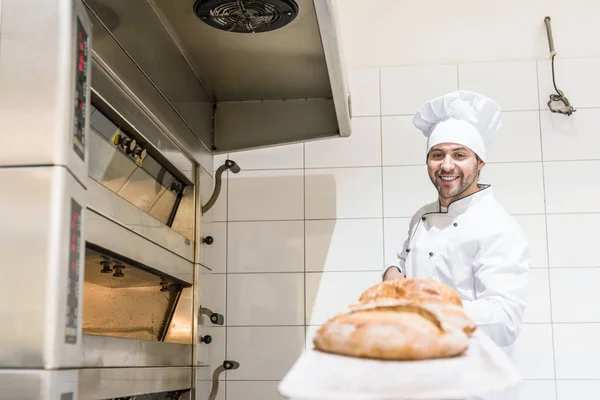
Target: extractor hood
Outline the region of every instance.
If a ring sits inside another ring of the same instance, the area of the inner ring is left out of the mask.
[[[92,87],[94,98],[101,99],[111,94],[103,91],[108,75],[165,128],[194,159],[199,145],[214,154],[324,138],[346,137],[350,135],[350,96],[341,48],[339,26],[336,20],[336,0],[83,0],[93,24],[93,44]]]

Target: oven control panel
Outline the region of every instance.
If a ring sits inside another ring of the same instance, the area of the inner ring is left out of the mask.
[[[74,101],[75,107],[73,126],[73,144],[75,153],[84,161],[85,149],[85,140],[87,97],[87,81],[89,66],[88,57],[89,59],[89,44],[88,35],[84,27],[79,18],[77,18],[76,45],[76,50],[75,97]]]

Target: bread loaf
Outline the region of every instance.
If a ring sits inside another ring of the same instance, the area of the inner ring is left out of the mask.
[[[409,278],[411,279],[401,279],[390,281],[386,281],[372,286],[363,292],[359,299],[359,302],[365,302],[380,298],[388,298],[409,300],[414,303],[426,302],[431,303],[451,303],[462,307],[462,302],[460,296],[452,288],[431,279]]]
[[[462,307],[454,304],[419,302],[418,306],[423,308],[434,314],[444,327],[456,329],[463,331],[470,338],[478,326],[475,323],[467,314]],[[377,308],[383,309],[386,307],[392,309],[396,306],[401,306],[415,304],[408,300],[385,298],[381,298],[367,302],[361,303],[350,306],[348,310],[352,312]]]
[[[393,281],[386,281],[369,288],[360,295],[358,303],[351,304],[346,310],[333,317],[317,330],[313,338],[315,349],[325,352],[357,357],[387,360],[418,360],[449,357],[460,355],[467,350],[469,339],[477,327],[462,307],[462,302],[458,294],[451,288],[435,281],[426,279],[402,279]]]
[[[363,305],[336,316],[325,323],[315,334],[313,341],[316,349],[326,352],[356,357],[389,360],[418,360],[456,356],[462,354],[468,347],[468,337],[463,330],[457,329],[442,319],[422,305],[407,304],[384,305],[374,303]]]

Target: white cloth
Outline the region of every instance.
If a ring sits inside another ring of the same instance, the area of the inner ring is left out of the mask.
[[[427,154],[433,146],[442,143],[458,143],[468,147],[473,151],[485,162],[487,158],[486,153],[486,146],[492,143],[502,125],[500,119],[501,109],[495,101],[480,94],[468,91],[456,91],[426,102],[419,109],[413,118],[413,124],[428,138],[427,147]]]
[[[512,349],[522,327],[529,281],[530,256],[528,243],[523,231],[512,216],[496,201],[490,185],[481,185],[478,192],[453,202],[444,210],[437,201],[420,208],[410,221],[407,237],[398,251],[397,267],[409,278],[430,278],[454,288],[462,299],[465,310],[477,324],[480,331],[488,336],[512,358]],[[497,393],[485,399],[516,400],[516,391]]]

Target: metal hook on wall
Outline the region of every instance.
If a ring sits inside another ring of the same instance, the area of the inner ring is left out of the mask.
[[[227,159],[225,163],[218,168],[215,174],[215,185],[213,193],[211,197],[207,203],[203,206],[201,211],[203,215],[214,205],[219,195],[221,188],[222,179],[222,175],[225,170],[230,169],[232,173],[236,174],[240,172],[240,167],[234,161]]]
[[[569,116],[576,111],[571,105],[568,99],[564,95],[562,91],[558,89],[555,80],[555,74],[554,59],[556,55],[552,33],[551,22],[551,18],[547,16],[544,20],[546,27],[551,57],[552,72],[552,76],[553,84],[556,94],[551,94],[550,99],[547,104],[551,112],[556,113],[564,114]],[[552,102],[562,102],[564,106],[560,109],[556,109],[552,107]]]

